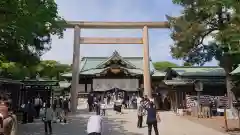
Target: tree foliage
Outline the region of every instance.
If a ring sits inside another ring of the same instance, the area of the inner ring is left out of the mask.
[[[183,65],[184,66],[190,67],[194,65],[193,64],[186,62],[184,62]]]
[[[178,65],[174,63],[166,61],[161,61],[163,62],[154,62],[153,64],[156,70],[164,70],[168,68],[169,67],[177,67]]]
[[[17,62],[26,65],[35,63],[39,62],[39,58],[43,53],[51,48],[51,35],[56,35],[61,38],[63,35],[63,29],[62,25],[66,22],[58,15],[57,5],[54,0],[0,0],[0,36],[1,34],[0,41],[0,58],[3,58],[11,62]]]
[[[11,62],[0,62],[0,76],[3,77],[22,80],[26,78],[35,79],[38,74],[41,78],[42,77],[53,79],[59,79],[59,75],[62,73],[63,73],[67,72],[71,70],[70,66],[66,64],[62,64],[56,61],[52,60],[45,60],[43,61],[42,61],[38,64],[34,66],[28,66],[30,67],[23,66],[17,63]]]
[[[230,107],[232,107],[232,101],[233,99],[231,91],[234,85],[230,73],[239,62],[240,64],[240,1],[236,0],[173,0],[173,2],[183,7],[182,15],[176,18],[167,16],[170,24],[172,32],[171,35],[172,39],[175,41],[171,48],[171,52],[173,57],[177,59],[182,59],[187,62],[193,64],[202,65],[207,62],[213,60],[214,58],[219,61],[220,66],[223,67],[226,73],[226,83],[227,91],[229,98]],[[213,38],[210,42],[209,37]]]
[[[220,61],[221,65],[222,66],[226,65],[231,67],[238,62],[238,56],[240,49],[240,34],[239,36],[240,28],[240,2],[235,0],[173,0],[173,2],[180,5],[184,8],[182,16],[178,17],[179,18],[168,17],[169,21],[171,25],[172,32],[171,36],[175,43],[171,47],[172,56],[178,59],[182,59],[189,63],[195,64],[202,65],[206,62],[210,61],[214,58]],[[208,43],[207,41],[210,35],[214,40]]]

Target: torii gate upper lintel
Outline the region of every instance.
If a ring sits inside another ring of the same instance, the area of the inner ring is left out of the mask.
[[[73,21],[67,21],[65,27],[66,28],[75,28],[76,25],[80,27],[80,28],[89,29],[141,29],[145,26],[147,26],[149,28],[170,28],[170,26],[168,22],[167,21],[157,22],[97,22]]]
[[[170,27],[169,23],[165,21],[161,22],[93,22],[71,21],[67,21],[65,28],[73,28],[74,30],[74,38],[73,57],[72,72],[71,93],[71,111],[75,113],[77,106],[77,89],[79,82],[79,76],[80,54],[80,44],[143,44],[143,66],[144,74],[143,72],[144,80],[144,94],[151,98],[152,98],[151,79],[150,75],[149,52],[149,42],[148,29],[151,28],[158,28],[156,29],[163,28],[168,28]],[[143,30],[142,37],[140,38],[112,38],[108,37],[104,38],[94,37],[81,37],[80,34],[80,30],[82,29],[141,29]]]

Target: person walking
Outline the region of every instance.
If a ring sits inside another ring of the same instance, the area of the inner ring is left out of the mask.
[[[62,98],[58,97],[54,102],[55,113],[56,121],[59,119],[61,123],[62,117],[61,118],[62,111],[62,104],[63,106],[62,102]]]
[[[44,115],[43,121],[44,123],[45,134],[47,135],[48,133],[49,130],[49,134],[52,134],[52,122],[54,114],[54,112],[52,108],[51,107],[50,103],[46,103],[46,107],[44,111],[45,114]]]
[[[92,112],[93,110],[93,94],[89,94],[91,95],[88,95],[88,100],[87,100],[89,112]]]
[[[27,111],[27,117],[28,123],[33,123],[34,121],[34,119],[36,115],[36,111],[32,102],[32,100],[29,100],[27,106],[26,105],[27,109],[26,107]]]
[[[67,118],[69,110],[69,100],[66,98],[63,102],[63,119],[64,123],[67,123]]]
[[[42,100],[39,95],[34,99],[34,106],[36,113],[36,118],[39,118],[40,110],[42,106]]]
[[[27,107],[27,101],[25,101],[25,103],[21,105],[22,113],[23,113],[22,118],[22,124],[26,124],[27,122],[27,110],[28,112]]]
[[[140,101],[140,105],[138,107],[138,112],[137,110],[138,114],[138,119],[137,126],[138,128],[142,128],[143,117],[145,114],[144,106],[143,105],[143,101]]]
[[[154,128],[155,134],[155,135],[159,135],[157,123],[159,122],[157,121],[161,121],[159,114],[157,112],[156,108],[154,107],[154,103],[152,102],[149,103],[149,108],[146,108],[147,114],[147,120],[146,122],[148,126],[148,135],[151,135],[152,133],[152,128]]]
[[[96,113],[99,113],[100,115],[101,109],[101,105],[100,101],[96,101],[95,104],[95,109]]]
[[[106,102],[103,101],[101,104],[101,115],[104,116],[106,115],[106,109],[107,107]]]
[[[103,135],[103,121],[102,117],[101,117],[99,112],[96,112],[96,115],[92,115],[88,120],[87,127],[87,134],[90,135]]]

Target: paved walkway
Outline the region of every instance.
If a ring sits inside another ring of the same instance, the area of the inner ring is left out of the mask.
[[[158,125],[159,127],[160,135],[228,135],[203,126],[199,124],[190,121],[175,115],[170,112],[162,112],[161,114],[162,122]],[[103,118],[105,122],[104,131],[105,135],[147,135],[147,128],[145,124],[143,128],[139,129],[136,127],[136,123],[137,119],[135,110],[124,110],[124,114],[121,115],[117,114],[111,110],[107,110],[107,116]],[[87,110],[80,107],[81,110],[78,115],[71,116],[69,123],[64,125],[58,123],[53,125],[53,131],[54,135],[86,135],[86,124],[87,120],[91,114],[88,113]],[[32,124],[19,125],[19,135],[44,135],[43,123],[40,121]]]

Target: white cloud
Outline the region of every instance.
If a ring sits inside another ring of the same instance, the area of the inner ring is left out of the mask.
[[[59,11],[62,16],[67,20],[92,21],[161,21],[166,20],[165,17],[166,14],[171,15],[176,15],[180,13],[178,7],[172,4],[171,0],[164,1],[158,0],[147,1],[145,0],[67,0],[56,0],[59,7]],[[126,56],[142,56],[143,52],[142,45],[81,45],[80,56],[109,56],[115,50],[119,51],[121,55]],[[169,52],[169,46],[172,42],[169,36],[169,30],[150,30],[149,34],[150,36],[150,52],[151,58],[155,61],[161,60],[170,61],[181,63],[180,61],[173,60]],[[52,44],[52,49],[48,52],[41,58],[46,59],[53,59],[59,61],[63,63],[72,63],[73,41],[73,30],[67,30],[64,34],[64,39],[58,39],[57,37],[53,37]],[[141,30],[84,30],[81,32],[81,36],[96,37],[141,37]]]

